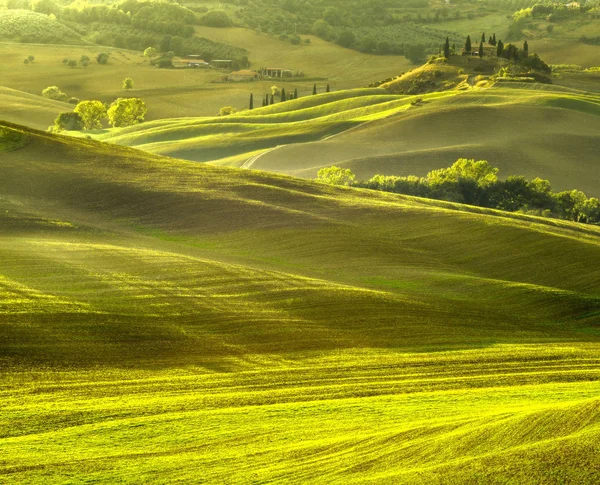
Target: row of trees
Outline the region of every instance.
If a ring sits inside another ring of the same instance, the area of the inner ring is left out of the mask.
[[[280,88],[277,86],[272,86],[270,94],[266,94],[262,100],[262,106],[264,107],[275,104],[277,96],[279,98],[279,102],[285,102],[285,101],[298,99],[299,97],[298,89],[296,88],[292,93],[288,94],[284,88]],[[249,104],[249,108],[251,111],[254,107],[254,98],[253,94],[250,94]],[[318,94],[318,89],[317,84],[314,84],[312,94],[314,95]],[[330,85],[326,84],[325,92],[330,93]]]
[[[520,176],[510,176],[505,180],[499,180],[497,176],[499,170],[493,167],[486,161],[476,161],[472,159],[459,159],[450,167],[431,171],[424,177],[409,176],[405,177],[377,175],[366,181],[356,182],[354,174],[348,169],[333,167],[321,169],[318,174],[318,180],[330,184],[352,186],[461,203],[513,212],[519,212],[563,219],[586,223],[600,224],[600,201],[596,198],[589,198],[580,190],[553,191],[549,181],[539,178],[528,180]]]
[[[72,112],[66,112],[59,114],[55,121],[51,131],[58,132],[64,131],[91,130],[102,128],[102,124],[103,120],[107,119],[109,124],[115,127],[121,127],[133,125],[143,122],[147,113],[147,108],[144,102],[138,98],[119,98],[108,106],[100,101],[96,100],[88,100],[79,102]]]

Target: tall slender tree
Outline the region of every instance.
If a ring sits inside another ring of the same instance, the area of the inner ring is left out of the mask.
[[[330,91],[330,86],[328,83],[326,87],[326,92],[329,93]]]
[[[524,57],[528,57],[528,44],[527,40],[525,40],[523,46],[523,55]]]
[[[314,84],[313,89],[313,95],[316,95],[317,93],[317,86],[318,85]]]
[[[285,102],[287,100],[285,88],[282,88],[281,93],[281,99],[280,97],[281,102]]]
[[[504,46],[502,40],[498,40],[497,45],[497,57],[502,57],[504,50]]]
[[[480,58],[483,58],[484,52],[484,48],[483,41],[481,41],[479,46],[479,50],[478,53]]]
[[[481,43],[485,43],[486,42],[486,38],[485,33],[482,33],[481,39]]]
[[[472,47],[470,35],[468,35],[466,39],[465,46],[465,51],[469,54],[471,53],[472,49]]]
[[[275,103],[274,96],[275,95],[271,94],[270,99],[270,105],[274,105]]]
[[[269,94],[266,94],[265,97],[265,105],[268,106],[269,106],[270,102],[269,98]]]
[[[254,102],[253,95],[251,92],[249,102],[249,109],[252,110],[254,109]]]
[[[444,57],[447,59],[449,59],[450,55],[450,48],[449,37],[446,37],[444,48]]]
[[[294,93],[294,99],[298,99],[298,90],[299,89],[295,88]]]

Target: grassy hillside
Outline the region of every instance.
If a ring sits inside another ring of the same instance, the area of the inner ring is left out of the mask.
[[[76,43],[81,42],[81,36],[77,33],[54,19],[52,19],[47,15],[26,10],[0,10],[0,40],[14,40],[31,43],[31,42],[48,43],[59,42],[65,44]]]
[[[45,98],[40,95],[35,95],[8,88],[0,87],[0,119],[10,120],[14,122],[25,124],[34,128],[44,130],[51,126],[59,113],[73,110],[74,106],[69,104]]]
[[[285,87],[288,92],[298,89],[301,95],[311,94],[315,81],[323,92],[327,83],[334,89],[346,89],[368,84],[374,80],[389,78],[407,69],[408,63],[402,56],[378,56],[359,53],[317,39],[309,46],[296,46],[242,29],[215,29],[201,28],[198,33],[217,41],[229,42],[233,45],[247,48],[254,68],[275,64],[282,67],[305,72],[306,79],[281,83],[273,80],[247,83],[215,83],[228,73],[222,71],[197,69],[159,69],[153,66],[138,52],[95,46],[27,45],[0,43],[0,55],[6,68],[1,81],[3,86],[38,95],[49,85],[56,85],[66,94],[82,99],[98,99],[106,103],[124,95],[122,80],[127,77],[133,78],[135,86],[131,94],[142,98],[148,106],[148,120],[181,117],[215,116],[223,106],[233,106],[239,109],[247,108],[250,92],[257,98],[271,92],[271,86],[278,84]],[[0,104],[0,119],[36,126],[38,112],[33,108],[29,119],[11,118]],[[88,67],[69,68],[61,62],[66,58],[78,60],[83,54],[93,59]],[[111,59],[107,65],[99,65],[93,60],[98,52],[111,51]],[[32,54],[36,59],[33,64],[25,65],[22,60]]]
[[[519,175],[548,178],[557,189],[577,188],[598,196],[597,144],[600,125],[600,98],[594,93],[565,86],[517,83],[489,85],[481,75],[466,73],[456,66],[431,64],[408,73],[379,88],[342,91],[303,98],[225,117],[163,120],[98,135],[104,140],[161,154],[216,164],[265,170],[314,178],[320,168],[334,164],[351,168],[359,178],[368,178],[377,173],[392,175],[424,175],[430,170],[447,166],[460,157],[486,159],[501,169],[501,175]],[[594,73],[582,73],[570,76],[566,75],[555,82],[578,86],[598,85]],[[393,94],[389,92],[412,92],[413,88],[440,91],[415,95]]]
[[[3,124],[0,190],[0,320],[0,381],[3,405],[0,421],[0,476],[12,483],[56,483],[93,481],[100,483],[230,482],[379,483],[594,483],[598,482],[599,400],[600,232],[597,228],[368,191],[338,188],[278,175],[213,167],[83,140],[59,137]]]

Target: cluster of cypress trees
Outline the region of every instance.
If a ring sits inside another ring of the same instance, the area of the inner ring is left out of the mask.
[[[496,46],[496,53],[497,57],[503,57],[508,59],[512,59],[517,61],[521,58],[527,58],[529,54],[528,49],[528,44],[526,40],[524,42],[522,51],[512,44],[505,46],[502,40],[496,40],[496,36],[495,33],[487,38],[487,43],[492,46]],[[486,37],[485,33],[482,33],[478,53],[478,54],[481,59],[484,55],[484,45],[486,42]],[[449,58],[451,54],[449,39],[447,36],[443,49],[445,58]],[[466,39],[464,49],[469,55],[472,51],[472,42],[469,34]]]
[[[288,96],[286,92],[285,88],[282,88],[280,96],[280,102],[284,102],[288,100],[293,100],[299,97],[297,88]],[[266,94],[262,101],[262,106],[264,107],[269,106],[275,104],[275,94]],[[254,97],[251,92],[249,100],[249,108],[250,110],[254,109]],[[314,84],[313,89],[313,95],[316,95],[318,92],[317,86],[318,85]],[[329,93],[330,91],[330,86],[328,83],[326,86],[326,92]]]

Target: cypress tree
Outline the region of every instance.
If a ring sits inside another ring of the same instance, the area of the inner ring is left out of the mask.
[[[330,91],[330,86],[328,83],[326,87],[326,92],[329,93]]]
[[[503,43],[502,40],[498,40],[497,45],[497,57],[502,57],[502,56],[504,49]]]
[[[485,33],[482,33],[481,42],[481,43],[485,43],[486,41]]]
[[[254,104],[253,95],[251,92],[250,97],[249,104],[249,108],[251,111],[254,107]]]
[[[287,100],[286,97],[286,93],[285,88],[282,88],[281,93],[281,102],[285,102]]]
[[[274,97],[275,96],[271,94],[270,99],[270,105],[271,105],[275,104]]]
[[[528,57],[528,44],[527,40],[525,40],[523,46],[524,57]]]
[[[497,42],[495,32],[493,35],[493,43],[492,45],[496,46]]]
[[[317,86],[318,85],[314,84],[313,89],[313,95],[316,95],[317,93]]]
[[[482,42],[481,40],[479,47],[479,57],[482,58],[483,58],[484,52],[483,40]]]
[[[471,35],[468,35],[466,40],[465,47],[465,51],[469,54],[471,53],[472,49],[471,41],[470,36]]]
[[[297,87],[294,91],[294,99],[298,99],[298,90]]]
[[[450,48],[449,37],[446,37],[446,39],[444,47],[444,56],[447,60],[450,56]]]

